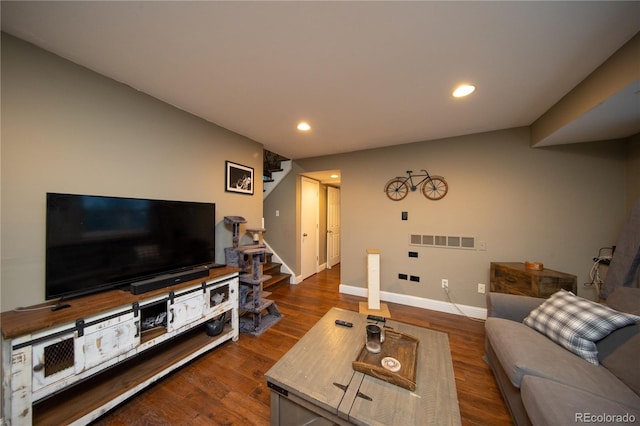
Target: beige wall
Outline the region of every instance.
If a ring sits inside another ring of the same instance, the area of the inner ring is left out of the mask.
[[[539,261],[549,268],[578,275],[578,293],[591,299],[596,295],[582,284],[589,281],[589,272],[599,248],[614,244],[627,216],[625,201],[628,176],[625,144],[610,142],[568,145],[548,148],[530,148],[528,128],[514,129],[296,161],[296,166],[305,171],[341,169],[342,225],[342,284],[366,288],[366,248],[382,249],[381,266],[382,290],[432,300],[447,301],[439,281],[447,277],[454,302],[479,307],[485,307],[485,296],[477,293],[477,283],[488,283],[490,261]],[[384,185],[390,177],[423,168],[445,177],[450,186],[448,195],[440,201],[430,201],[416,191],[400,202],[390,201],[383,192]],[[473,236],[487,243],[485,251],[409,247],[408,237],[411,233]],[[421,277],[420,284],[397,279],[399,272]],[[409,221],[401,221],[401,211],[408,211]],[[408,257],[408,250],[419,252],[418,259]]]
[[[44,302],[45,220],[45,192],[58,192],[211,202],[216,202],[216,261],[224,262],[223,247],[231,245],[231,230],[223,224],[224,215],[240,215],[246,217],[248,226],[260,226],[262,215],[262,145],[179,110],[133,89],[2,33],[1,224],[1,305],[3,310]],[[224,191],[225,159],[255,168],[257,180],[253,196],[228,193]]]
[[[600,247],[613,245],[640,189],[638,177],[638,137],[628,144],[590,143],[543,149],[530,149],[527,129],[515,129],[297,161],[292,172],[264,203],[266,238],[294,271],[299,263],[299,207],[297,203],[298,174],[305,171],[342,169],[342,283],[365,288],[365,249],[381,248],[383,290],[444,301],[439,279],[448,278],[452,294],[458,303],[484,307],[484,296],[476,293],[477,282],[488,283],[489,261],[542,261],[546,266],[578,275],[581,295],[592,296],[580,285],[587,280],[592,258]],[[224,192],[224,160],[230,160],[253,167],[258,177],[262,171],[262,146],[127,87],[6,35],[2,33],[2,87],[1,302],[2,310],[44,301],[44,194],[48,191],[217,202],[217,261],[224,262],[223,247],[231,244],[231,230],[222,223],[224,215],[244,215],[250,226],[259,226],[262,215],[262,185],[257,178],[254,197]],[[442,201],[432,202],[415,192],[400,202],[391,202],[381,190],[391,176],[423,168],[447,177],[451,191]],[[409,233],[470,234],[487,243],[487,251],[411,248],[407,243]],[[420,284],[397,280],[398,272],[421,276]],[[407,258],[409,249],[419,251],[419,259]],[[400,221],[400,212],[409,211],[409,221]]]
[[[266,198],[263,204],[263,211],[266,231],[265,239],[283,261],[295,274],[299,274],[299,254],[300,244],[296,236],[299,228],[299,213],[298,202],[296,198],[298,191],[299,174],[303,170],[293,161],[291,170]]]
[[[627,189],[626,194],[626,212],[628,217],[631,213],[633,208],[640,200],[640,134],[638,134],[628,140],[627,155],[628,158],[626,172],[626,185]]]
[[[264,201],[263,207],[266,230],[265,240],[277,253],[282,260],[293,272],[296,276],[300,274],[300,241],[296,237],[300,224],[300,204],[299,189],[302,170],[294,161],[291,172],[278,184]],[[327,186],[319,183],[319,210],[318,214],[319,224],[319,232],[318,263],[321,269],[326,263],[327,257],[327,240],[326,236],[327,226]]]

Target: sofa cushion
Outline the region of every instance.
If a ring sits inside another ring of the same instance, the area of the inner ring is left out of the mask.
[[[597,343],[598,351],[598,355],[601,365],[605,367],[631,388],[636,394],[640,395],[640,369],[639,365],[640,343],[640,325],[633,324],[622,328],[615,331]]]
[[[527,315],[545,301],[545,298],[541,298],[519,295],[504,293],[492,292],[488,292],[486,297],[487,311],[487,316],[492,317],[497,317],[522,322]]]
[[[585,390],[598,395],[620,401],[626,401],[629,405],[639,397],[612,373],[602,366],[597,366],[588,362],[566,350],[541,334],[521,323],[499,318],[491,317],[486,320],[485,326],[487,339],[512,384],[519,389],[524,376],[530,375],[546,378],[571,386]]]
[[[607,305],[613,309],[624,312],[636,315],[640,315],[640,288],[626,287],[615,287],[612,293],[608,297],[606,301]]]
[[[521,389],[522,402],[533,425],[551,425],[590,424],[598,425],[627,424],[636,424],[640,419],[640,398],[631,406],[553,381],[533,376],[528,376],[523,379]]]
[[[522,323],[542,333],[555,342],[593,364],[598,365],[597,348],[595,342],[605,337],[615,330],[633,323],[640,321],[640,317],[620,312],[608,307],[578,296],[565,290],[559,290],[526,317]]]

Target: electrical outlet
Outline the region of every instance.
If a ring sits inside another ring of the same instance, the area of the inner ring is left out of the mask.
[[[404,211],[401,214],[401,219],[405,221],[408,220],[408,212]]]
[[[420,277],[418,276],[411,275],[410,278],[410,280],[414,282],[418,282],[420,281]]]
[[[418,256],[418,252],[409,251],[408,254],[409,257],[417,258]]]
[[[398,276],[399,279],[403,280],[407,280],[408,278],[407,274],[399,273]]]
[[[485,292],[485,284],[481,283],[478,283],[478,293],[484,294]]]
[[[448,279],[442,279],[442,288],[444,289],[448,289]]]

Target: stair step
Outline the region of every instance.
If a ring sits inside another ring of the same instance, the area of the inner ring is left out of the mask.
[[[272,278],[269,280],[263,283],[263,288],[269,288],[280,284],[284,282],[289,283],[289,280],[291,276],[291,274],[285,273],[279,273],[275,274],[272,274]]]
[[[280,269],[282,265],[281,263],[269,262],[267,262],[263,264],[263,272],[266,273],[280,273],[281,271]]]

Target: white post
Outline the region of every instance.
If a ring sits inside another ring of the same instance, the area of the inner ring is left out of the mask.
[[[380,255],[381,251],[378,249],[367,249],[368,298],[368,310],[380,310]]]

